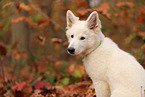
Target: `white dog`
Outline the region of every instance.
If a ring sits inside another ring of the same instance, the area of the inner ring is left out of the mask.
[[[84,65],[87,72],[91,79],[92,79],[97,97],[145,97],[144,95],[145,85],[145,71],[143,68],[136,60],[133,56],[120,49],[111,39],[104,36],[101,31],[101,23],[99,19],[98,15],[96,11],[92,12],[86,21],[80,21],[78,17],[76,17],[69,9],[67,12],[67,29],[66,34],[69,41],[68,52],[68,53],[72,55],[76,55],[81,54],[84,58]]]

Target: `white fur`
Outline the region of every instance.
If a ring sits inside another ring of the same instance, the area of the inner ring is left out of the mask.
[[[110,38],[104,37],[104,36],[101,31],[101,23],[98,16],[97,12],[93,12],[86,21],[81,21],[76,17],[75,17],[71,11],[67,11],[67,29],[66,34],[68,38],[69,42],[69,44],[68,48],[72,46],[75,50],[75,52],[73,55],[81,54],[84,58],[84,65],[86,70],[88,74],[92,80],[95,87],[95,89],[97,97],[145,97],[144,93],[145,87],[145,71],[143,68],[136,60],[133,56],[120,49]],[[84,40],[80,40],[82,36],[86,38]],[[74,35],[73,39],[70,35]],[[90,29],[90,24],[92,29]],[[98,44],[102,43],[101,44],[101,45]]]

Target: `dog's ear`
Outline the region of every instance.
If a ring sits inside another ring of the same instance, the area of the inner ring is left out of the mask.
[[[78,16],[77,18],[69,9],[67,12],[66,20],[67,18],[67,28],[70,28],[72,25],[73,24],[78,20]]]
[[[91,13],[89,17],[88,17],[86,21],[87,21],[88,25],[89,30],[90,29],[93,29],[97,27],[99,23],[99,20],[98,13],[95,11]]]

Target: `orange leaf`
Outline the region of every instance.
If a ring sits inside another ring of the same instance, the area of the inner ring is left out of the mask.
[[[37,22],[38,27],[40,27],[45,25],[51,21],[48,19],[42,19],[38,21]]]
[[[56,38],[52,38],[51,42],[52,40],[52,43],[56,44],[54,43],[59,44],[63,41],[60,39]]]
[[[110,9],[110,5],[107,3],[103,3],[97,8],[95,8],[99,11],[109,10]]]
[[[69,8],[62,6],[61,7],[61,8],[66,14],[67,10],[69,10]]]
[[[65,46],[69,44],[68,41],[67,41],[63,43],[63,46]]]
[[[83,10],[78,10],[78,14],[82,16],[86,14],[88,12],[93,10],[91,9],[87,9]]]
[[[4,4],[2,8],[6,8],[4,7],[8,6],[12,4],[15,4],[15,2],[8,2],[10,3],[6,3],[5,6]]]
[[[133,6],[134,8],[134,6],[133,2],[119,2],[115,5],[119,7],[126,5],[132,8]]]
[[[26,53],[27,52],[21,51],[21,56],[27,59],[28,59],[28,57]]]
[[[74,71],[74,64],[72,64],[69,68],[68,72],[71,73]]]
[[[44,46],[46,38],[42,36],[37,36],[38,40],[40,40],[40,44],[43,46]]]
[[[12,23],[16,23],[25,19],[23,16],[21,16],[17,18],[12,18],[11,21]]]
[[[34,24],[34,22],[30,19],[26,17],[25,16],[25,21],[31,26],[35,25]]]
[[[22,3],[18,6],[21,8],[27,11],[30,11],[30,7],[26,5],[23,3]]]
[[[76,2],[77,4],[77,8],[83,8],[88,6],[88,5],[87,1],[81,1],[77,0]]]

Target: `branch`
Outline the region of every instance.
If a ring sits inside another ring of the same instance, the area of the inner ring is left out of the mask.
[[[37,11],[43,16],[47,19],[49,19],[52,23],[58,27],[63,31],[65,32],[65,29],[56,22],[54,21],[44,13],[41,11],[42,10],[35,6],[35,4],[30,0],[28,0],[28,1],[36,11]]]

